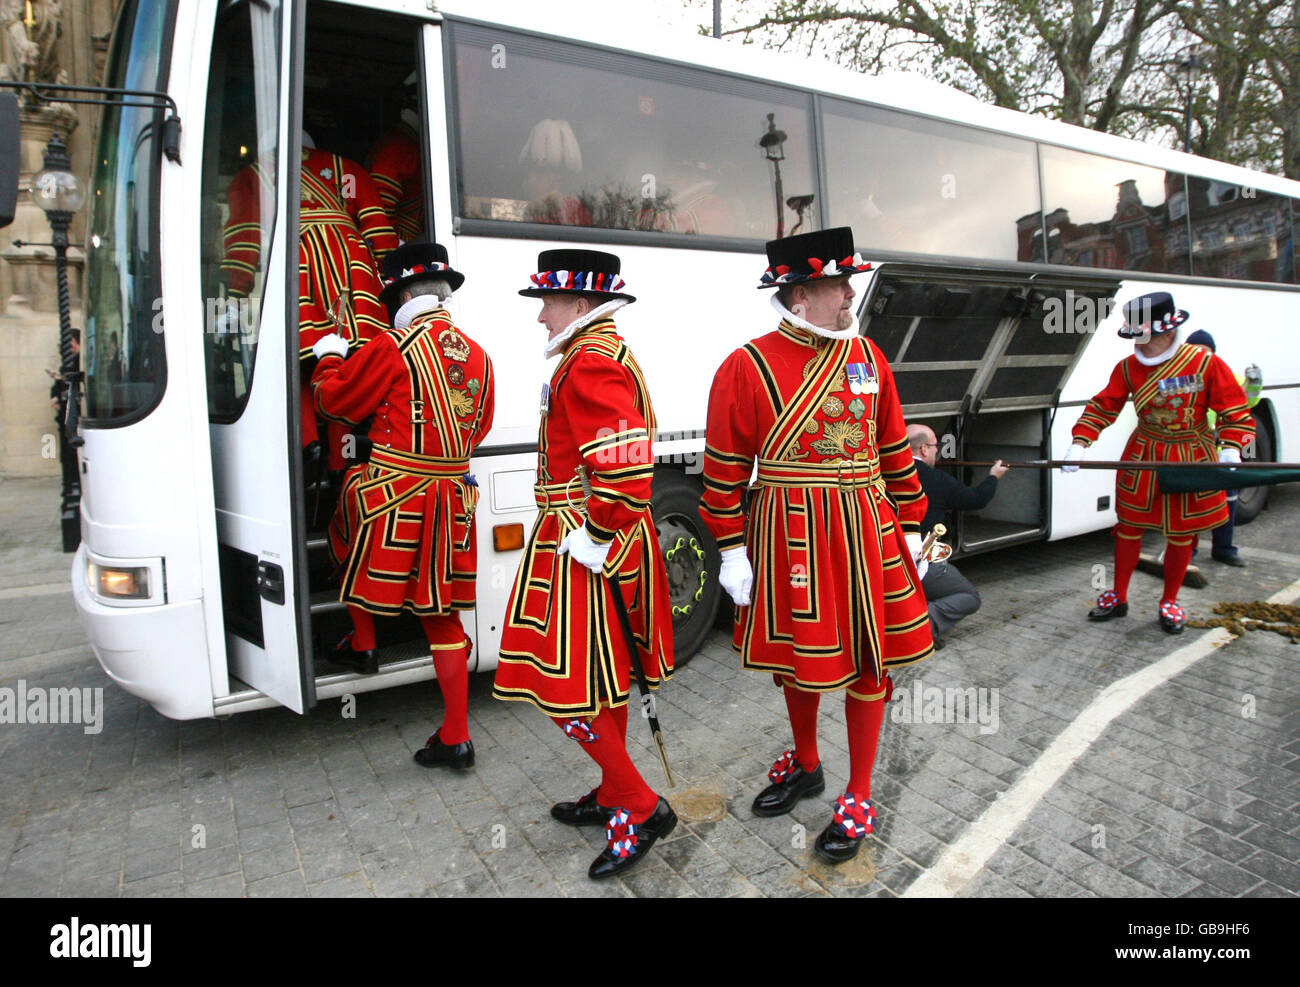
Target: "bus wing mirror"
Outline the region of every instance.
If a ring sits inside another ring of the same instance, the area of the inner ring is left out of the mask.
[[[8,227],[13,221],[17,202],[20,158],[18,100],[14,93],[0,93],[0,228]]]

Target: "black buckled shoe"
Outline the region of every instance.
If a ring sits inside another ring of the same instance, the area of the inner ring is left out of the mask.
[[[467,741],[453,745],[448,745],[441,742],[439,735],[436,731],[427,741],[425,747],[415,752],[413,758],[417,764],[427,767],[447,766],[461,770],[469,769],[475,762],[475,753],[472,741]]]
[[[820,833],[813,847],[816,854],[831,863],[843,863],[857,856],[866,835],[874,831],[875,811],[871,802],[847,792],[837,799],[832,822]]]
[[[822,793],[826,787],[821,763],[811,772],[805,771],[795,759],[795,752],[787,750],[770,769],[768,775],[772,783],[757,796],[752,805],[752,811],[755,816],[770,817],[786,814],[803,798]]]
[[[357,650],[352,647],[353,632],[349,632],[339,641],[334,650],[326,656],[329,661],[335,664],[340,665],[358,674],[369,675],[377,674],[379,669],[377,649]]]
[[[1103,622],[1113,619],[1128,616],[1128,602],[1120,602],[1118,596],[1114,590],[1107,590],[1098,597],[1097,605],[1089,611],[1088,619],[1097,622]]]
[[[1173,601],[1161,601],[1159,608],[1159,621],[1162,628],[1167,634],[1179,634],[1184,631],[1187,620],[1185,610]]]
[[[575,802],[561,802],[552,806],[550,812],[553,818],[568,825],[579,826],[607,825],[610,816],[614,810],[600,805],[596,800],[597,789],[593,789]]]
[[[607,848],[592,862],[588,872],[590,878],[599,880],[627,872],[642,860],[657,840],[670,834],[678,822],[678,818],[666,800],[660,797],[655,810],[646,820],[639,824],[630,823],[627,809],[614,809],[606,824]]]

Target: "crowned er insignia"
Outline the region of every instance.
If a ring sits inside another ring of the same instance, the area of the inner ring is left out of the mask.
[[[438,337],[438,343],[445,358],[456,361],[462,362],[467,360],[470,354],[470,347],[466,340],[453,328],[448,327],[441,332]]]

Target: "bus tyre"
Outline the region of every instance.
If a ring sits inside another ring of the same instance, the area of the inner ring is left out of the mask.
[[[1267,504],[1269,487],[1265,486],[1245,487],[1239,491],[1235,519],[1237,525],[1246,524],[1254,520]],[[1275,456],[1274,444],[1269,425],[1261,416],[1253,415],[1256,431],[1256,436],[1253,455],[1243,458],[1265,462],[1274,460]]]
[[[702,486],[679,470],[660,468],[654,474],[651,506],[660,546],[666,565],[673,621],[675,666],[680,668],[686,665],[710,633],[718,607],[720,588],[717,577],[720,566],[720,555],[714,539],[700,519],[699,504]]]

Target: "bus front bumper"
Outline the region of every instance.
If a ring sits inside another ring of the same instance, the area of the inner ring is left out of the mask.
[[[93,597],[87,582],[86,548],[83,543],[74,557],[71,575],[75,605],[96,656],[105,673],[126,692],[144,699],[166,717],[181,720],[214,717],[214,711],[201,600],[144,607],[118,607],[103,604]]]

